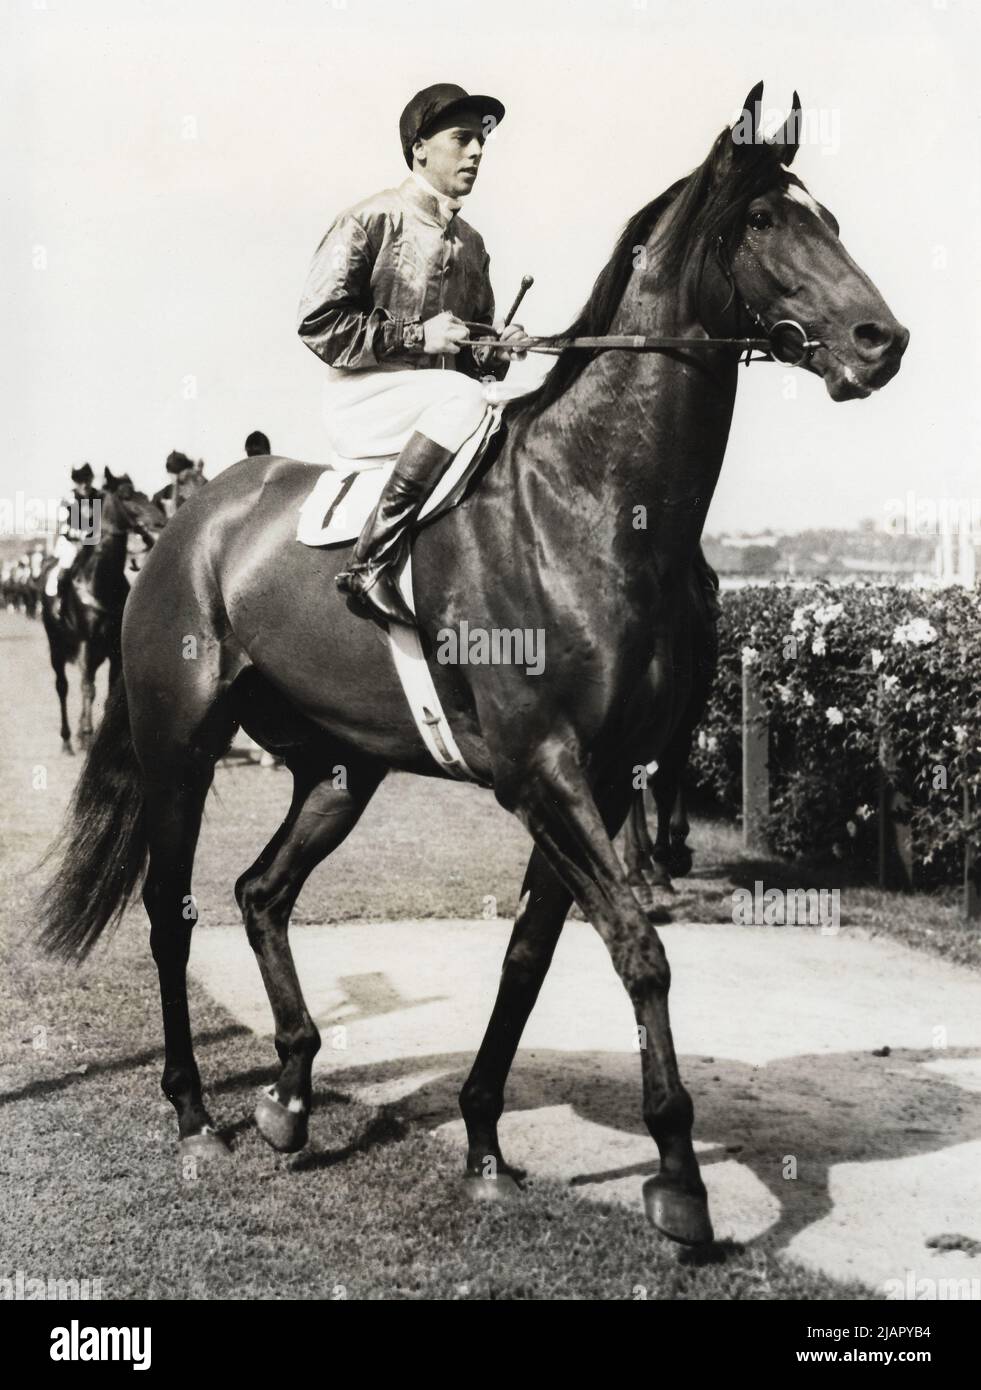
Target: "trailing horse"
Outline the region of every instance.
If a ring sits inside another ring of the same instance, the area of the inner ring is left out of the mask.
[[[135,491],[129,478],[115,479],[107,472],[111,488],[99,499],[100,523],[96,542],[84,545],[68,576],[61,583],[60,604],[42,591],[41,610],[60,707],[62,752],[73,754],[67,707],[68,684],[65,665],[76,660],[81,672],[82,707],[77,733],[79,746],[86,749],[92,740],[92,711],[97,670],[108,659],[110,684],[116,680],[121,667],[120,635],[123,609],[130,587],[125,575],[128,537],[138,533],[149,547],[167,519],[163,511],[141,493]]]
[[[635,899],[611,841],[629,807],[634,766],[661,756],[680,726],[689,697],[686,585],[725,450],[736,391],[739,351],[714,339],[792,318],[808,331],[810,369],[837,401],[869,395],[896,375],[909,336],[838,240],[836,222],[788,170],[797,148],[790,122],[771,143],[757,138],[761,85],[751,93],[741,125],[721,132],[703,164],[632,217],[571,334],[672,334],[692,344],[654,352],[563,353],[541,387],[510,408],[496,454],[464,501],[415,538],[413,568],[421,629],[431,649],[441,631],[530,629],[545,634],[545,670],[531,677],[519,665],[432,665],[440,699],[469,767],[524,824],[535,841],[491,1019],[460,1100],[468,1135],[467,1174],[503,1193],[521,1179],[500,1154],[497,1132],[508,1071],[573,899],[604,940],[642,1028],[643,1115],[660,1154],[660,1172],[644,1185],[649,1218],[671,1238],[692,1244],[712,1238],[706,1195],[692,1144],[693,1105],[680,1076],[667,1012],[670,971],[661,940]],[[389,768],[438,775],[411,718],[382,630],[339,600],[332,581],[348,556],[295,543],[296,511],[317,477],[316,468],[280,458],[253,458],[234,465],[178,512],[149,557],[123,617],[123,671],[77,790],[64,859],[43,901],[46,945],[68,956],[84,956],[141,881],[161,990],[166,1059],[162,1078],[184,1148],[205,1155],[225,1151],[203,1099],[188,1017],[186,970],[193,926],[192,870],[202,811],[216,761],[239,725],[291,767],[295,791],[285,820],[235,889],[274,1014],[280,1071],[255,1112],[261,1133],[277,1150],[296,1150],[306,1141],[318,1033],[301,994],[286,934],[291,910],[306,877],[351,831]]]

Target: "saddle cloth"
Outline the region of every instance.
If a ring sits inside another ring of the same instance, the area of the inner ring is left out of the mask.
[[[376,458],[346,459],[337,456],[326,466],[300,509],[296,537],[302,544],[317,547],[351,544],[357,538],[376,504],[397,460],[397,455]],[[464,494],[485,445],[500,426],[502,405],[489,408],[478,427],[462,446],[422,508],[420,521],[440,515],[454,506]]]
[[[307,546],[324,547],[349,544],[356,539],[375,506],[398,456],[370,459],[335,459],[327,465],[300,509],[296,539]],[[480,781],[461,753],[439,699],[417,630],[393,623],[388,628],[389,649],[417,730],[432,758],[447,774],[461,780]],[[420,521],[446,512],[461,499],[490,439],[501,425],[502,404],[492,406],[452,461],[420,513]],[[415,612],[410,554],[398,577],[400,591],[411,611]]]

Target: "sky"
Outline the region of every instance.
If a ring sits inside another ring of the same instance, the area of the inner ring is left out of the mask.
[[[785,112],[797,87],[810,131],[793,169],[840,221],[844,243],[912,334],[901,374],[877,397],[834,405],[819,379],[772,365],[742,371],[729,451],[707,525],[710,531],[846,526],[885,517],[896,497],[972,498],[981,492],[979,378],[981,184],[978,65],[981,4],[946,0],[591,0],[4,0],[1,15],[3,217],[0,221],[2,449],[0,496],[58,497],[80,461],[131,473],[148,492],[162,485],[167,452],[180,448],[215,473],[241,457],[247,432],[264,429],[278,452],[314,461],[326,452],[320,409],[324,367],[295,336],[296,306],[313,251],[336,212],[405,176],[396,130],[401,109],[417,89],[441,80],[500,97],[507,109],[463,213],[485,236],[499,306],[509,304],[525,272],[537,278],[519,316],[532,333],[558,332],[573,319],[629,215],[700,161],[757,79],[765,79],[764,112]],[[550,362],[534,356],[511,373],[532,386]]]

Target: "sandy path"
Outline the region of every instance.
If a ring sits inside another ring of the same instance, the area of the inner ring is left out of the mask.
[[[835,1276],[857,1278],[888,1292],[921,1280],[975,1280],[958,1291],[981,1298],[981,1255],[928,1247],[935,1236],[964,1236],[981,1243],[981,980],[968,971],[851,930],[832,937],[801,929],[672,925],[662,930],[673,969],[672,1016],[683,1074],[696,1102],[698,1143],[718,1236],[745,1240],[775,1230],[787,1255]],[[489,1015],[510,923],[453,921],[301,928],[292,937],[309,1006],[325,1038],[318,1069],[378,1100],[398,1100],[417,1120],[462,1145],[456,1098]],[[500,1133],[508,1160],[575,1184],[586,1198],[623,1202],[640,1209],[641,1176],[655,1170],[654,1150],[640,1119],[639,1069],[631,1010],[602,945],[588,925],[569,923],[515,1065]],[[192,971],[221,1004],[259,1034],[271,1034],[271,1017],[256,967],[241,928],[199,929],[192,956]],[[943,1287],[919,1284],[919,1293],[945,1296]]]

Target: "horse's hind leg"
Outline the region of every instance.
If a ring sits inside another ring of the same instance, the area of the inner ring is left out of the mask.
[[[285,820],[256,861],[240,878],[234,888],[273,1011],[281,1070],[275,1084],[261,1097],[256,1109],[256,1123],[264,1138],[278,1151],[295,1152],[306,1143],[311,1102],[311,1069],[321,1039],[305,1005],[288,940],[289,916],[309,872],[341,843],[356,823],[384,774],[384,768],[347,750],[334,756],[311,756],[308,750],[287,759],[294,776],[293,799]]]
[[[62,654],[55,655],[54,645],[58,638],[48,638],[51,642],[51,662],[55,677],[55,686],[59,701],[61,721],[60,732],[62,743],[62,752],[67,755],[74,755],[74,750],[72,744],[67,708],[68,682],[65,671],[65,660]]]
[[[96,672],[102,660],[102,655],[93,638],[82,642],[79,653],[78,662],[82,703],[77,733],[78,744],[81,748],[86,749],[91,745],[93,734],[92,712],[96,687],[95,682]]]
[[[193,1051],[187,996],[186,973],[192,930],[197,914],[191,891],[192,867],[204,803],[213,775],[213,759],[203,752],[196,755],[185,750],[183,756],[167,757],[158,753],[146,782],[145,811],[149,852],[149,864],[142,897],[151,923],[150,946],[159,976],[166,1058],[161,1086],[176,1110],[182,1151],[200,1157],[226,1150],[203,1103],[200,1077]]]

